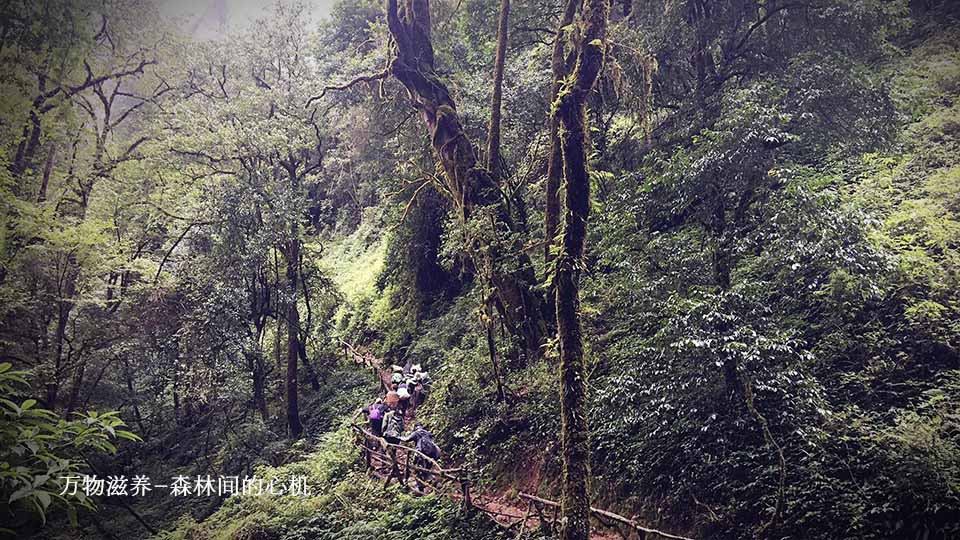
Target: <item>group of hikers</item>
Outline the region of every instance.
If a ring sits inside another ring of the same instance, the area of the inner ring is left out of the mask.
[[[414,364],[408,368],[394,365],[388,390],[383,398],[379,398],[372,404],[362,409],[363,414],[368,418],[371,433],[377,437],[382,437],[387,443],[396,444],[407,442],[414,443],[417,454],[414,460],[414,465],[423,469],[432,469],[432,464],[422,456],[435,460],[440,458],[440,450],[434,440],[432,433],[423,427],[421,422],[415,422],[413,430],[408,434],[404,434],[408,413],[412,414],[427,394],[431,381],[428,373],[418,364]],[[425,476],[418,473],[418,479]]]

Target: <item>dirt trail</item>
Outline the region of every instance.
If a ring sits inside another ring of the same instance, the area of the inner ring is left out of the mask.
[[[515,531],[516,537],[531,535],[543,525],[555,521],[555,516],[551,515],[548,509],[537,510],[536,505],[502,494],[474,490],[471,500],[472,506],[488,515],[495,522],[509,531]],[[353,357],[354,362],[370,370],[380,380],[382,393],[392,387],[390,366],[374,356],[369,350],[343,342],[345,354]],[[618,531],[593,527],[590,536],[590,540],[616,540],[634,536],[625,536]],[[405,416],[405,425],[411,425],[416,419],[416,407],[409,407]],[[389,471],[379,469],[375,466],[369,471],[379,478],[386,479]],[[450,498],[460,501],[462,497],[456,493],[449,493]]]

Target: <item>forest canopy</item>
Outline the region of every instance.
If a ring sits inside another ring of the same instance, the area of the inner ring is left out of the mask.
[[[426,539],[944,539],[960,537],[960,12],[949,0],[280,0],[266,4],[213,0],[186,6],[160,0],[9,0],[0,5],[0,538],[59,539],[255,540],[411,538]]]

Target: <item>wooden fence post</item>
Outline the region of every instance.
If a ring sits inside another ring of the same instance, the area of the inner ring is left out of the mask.
[[[391,479],[396,476],[399,482],[400,478],[400,474],[399,467],[397,459],[397,451],[395,447],[391,445],[388,449],[388,453],[390,457],[391,463],[391,469],[389,474],[387,477],[385,484],[388,485]]]
[[[464,510],[468,512],[471,510],[472,506],[470,487],[471,482],[468,476],[465,472],[461,472],[461,481],[460,479],[463,502]]]
[[[527,500],[527,506],[526,511],[522,519],[521,524],[518,535],[516,540],[522,540],[526,529],[528,519],[529,519],[532,508],[532,502],[529,500]]]
[[[370,459],[369,455],[368,444],[365,436],[359,431],[355,429],[354,434],[355,444],[360,445],[364,460],[369,469],[370,463]]]

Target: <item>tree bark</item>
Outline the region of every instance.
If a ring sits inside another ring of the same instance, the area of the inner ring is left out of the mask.
[[[286,256],[287,260],[286,274],[288,283],[287,328],[287,337],[286,392],[287,420],[289,435],[293,438],[298,438],[302,435],[303,427],[299,417],[298,392],[299,326],[299,312],[297,303],[298,295],[298,265],[300,245],[297,219],[291,222],[291,237],[288,244]]]
[[[564,55],[564,28],[569,26],[573,21],[579,2],[575,0],[568,0],[557,30],[553,47],[551,64],[553,79],[550,96],[551,110],[549,123],[550,137],[550,154],[547,166],[545,216],[544,263],[549,268],[554,258],[552,252],[560,221],[560,202],[559,195],[563,171],[561,143],[559,135],[559,119],[553,107],[559,93],[562,82],[570,68],[570,59]],[[551,286],[548,295],[552,306],[555,288]]]
[[[142,415],[138,403],[139,399],[133,383],[133,376],[128,356],[123,356],[124,370],[124,377],[128,394],[128,399],[132,405],[135,420],[140,430],[140,434],[146,437],[147,430],[144,424]]]
[[[694,28],[696,43],[693,56],[693,61],[696,73],[696,80],[695,95],[701,111],[707,112],[707,99],[715,90],[712,82],[715,78],[716,70],[712,57],[709,53],[705,25],[705,21],[710,21],[711,16],[710,9],[710,2],[706,0],[693,0],[687,4],[688,14],[688,20]]]
[[[54,373],[47,385],[47,407],[55,411],[64,370],[69,368],[69,352],[64,350],[68,346],[67,339],[68,323],[75,305],[75,298],[77,291],[77,285],[80,275],[80,269],[75,256],[71,253],[66,258],[66,266],[62,280],[58,285],[57,316],[57,322],[55,330],[55,342],[56,346],[53,369]],[[86,210],[86,204],[82,204],[78,221],[82,223]]]
[[[505,66],[506,47],[508,38],[508,27],[510,4],[510,0],[501,0],[497,38],[497,45],[495,59],[493,89],[490,123],[488,131],[487,150],[487,167],[496,180],[500,180],[501,175],[500,156],[500,145],[503,74]]]
[[[503,402],[505,399],[505,394],[496,353],[496,345],[494,333],[494,323],[489,317],[485,317],[486,335],[487,345],[496,384],[497,398],[498,402]]]
[[[304,339],[299,340],[299,356],[307,371],[307,376],[313,390],[318,392],[320,389],[320,384],[318,374],[310,361],[306,351],[306,343]]]
[[[78,402],[80,391],[84,382],[84,378],[86,365],[86,361],[81,361],[77,367],[76,372],[68,401],[66,406],[65,411],[68,416],[74,411]]]
[[[308,277],[303,268],[302,255],[298,261],[298,269],[300,276],[300,284],[304,297],[304,301],[307,314],[306,323],[301,325],[299,332],[300,339],[299,346],[299,350],[300,358],[306,368],[309,381],[313,390],[320,391],[320,384],[318,375],[307,354],[306,345],[309,338],[309,333],[312,326],[312,312],[310,294],[310,290],[307,281]]]
[[[20,144],[14,160],[10,166],[10,170],[13,176],[18,178],[33,166],[33,162],[37,149],[40,145],[40,140],[42,132],[41,119],[38,110],[43,103],[40,97],[34,100],[33,107],[29,114],[30,123],[29,128],[25,128],[24,135],[24,139]]]
[[[56,159],[57,144],[51,142],[42,177],[42,179],[37,198],[37,203],[42,203],[46,201],[49,182]]]
[[[561,134],[565,196],[564,229],[560,252],[556,260],[555,274],[557,319],[560,345],[561,427],[561,447],[563,462],[562,479],[561,540],[588,540],[590,532],[589,516],[590,454],[587,419],[586,372],[580,318],[579,281],[587,229],[590,200],[590,183],[587,162],[587,131],[585,111],[586,100],[603,67],[609,0],[586,0],[583,6],[584,33],[579,44],[575,68],[570,79],[563,83],[557,98],[556,108],[562,129]]]
[[[479,164],[476,150],[463,129],[455,102],[434,68],[434,55],[430,35],[431,29],[428,0],[407,0],[401,8],[396,0],[386,0],[388,26],[395,42],[395,55],[390,64],[389,71],[407,90],[416,109],[420,111],[431,138],[431,143],[442,171],[447,194],[452,200],[458,219],[466,225],[476,213],[484,224],[474,223],[466,228],[476,232],[467,241],[466,250],[475,267],[491,269],[490,280],[496,292],[500,314],[509,330],[523,341],[528,357],[539,356],[546,337],[545,304],[541,295],[535,290],[536,280],[532,265],[515,230],[515,226],[505,204],[499,187],[489,172]]]
[[[246,353],[247,365],[251,372],[253,392],[253,402],[254,406],[264,422],[269,422],[269,411],[266,396],[266,373],[264,357],[260,350]]]

